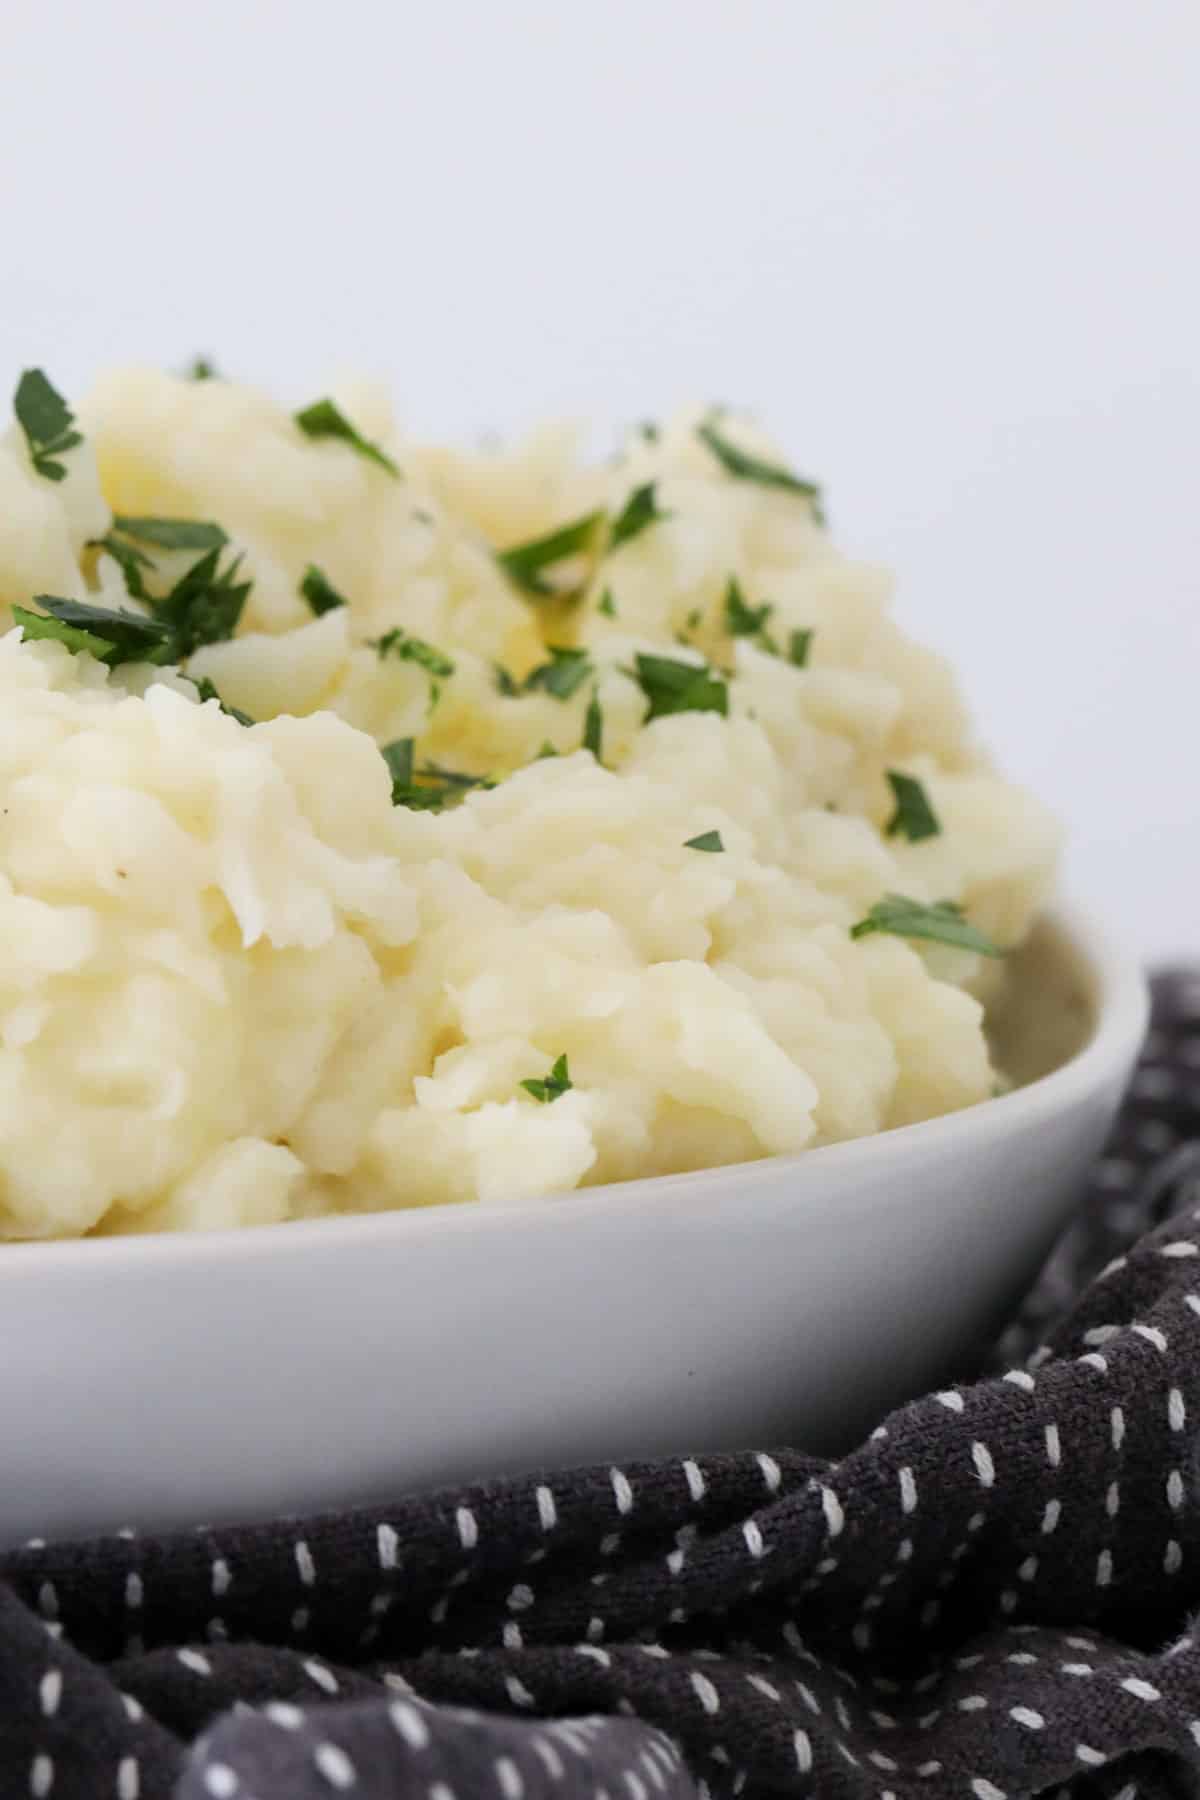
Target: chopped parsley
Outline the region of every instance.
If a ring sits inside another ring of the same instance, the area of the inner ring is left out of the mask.
[[[368,640],[381,660],[391,655],[402,661],[411,661],[426,669],[432,677],[446,679],[455,673],[455,665],[451,658],[431,644],[397,627],[375,640]]]
[[[397,805],[396,789],[406,790],[412,787],[414,764],[414,741],[411,737],[394,741],[382,747],[381,753],[391,775],[393,783],[393,803]]]
[[[520,1083],[521,1087],[540,1103],[547,1104],[551,1103],[571,1089],[573,1085],[569,1075],[567,1057],[564,1052],[555,1061],[546,1078],[525,1080]]]
[[[886,827],[886,836],[902,835],[909,841],[914,843],[939,835],[941,831],[940,822],[920,781],[899,771],[887,770],[887,779],[892,789],[895,801],[895,810]]]
[[[660,429],[657,423],[651,419],[640,423],[638,429],[644,441],[650,444],[656,444],[660,438]]]
[[[603,592],[597,606],[598,613],[611,619],[617,617],[617,608],[611,590],[606,587]]]
[[[794,629],[790,634],[788,659],[796,668],[803,668],[807,666],[814,633],[812,629]]]
[[[104,552],[117,562],[121,569],[127,593],[134,598],[146,600],[148,596],[142,570],[154,570],[154,560],[131,543],[126,542],[111,530],[104,538],[89,541],[91,546]]]
[[[149,516],[114,515],[112,531],[124,537],[168,551],[185,550],[207,551],[224,547],[228,541],[227,533],[216,522]],[[98,540],[106,546],[108,540]]]
[[[767,629],[767,623],[774,609],[769,602],[753,608],[747,604],[736,577],[730,577],[724,601],[724,615],[726,628],[731,636],[752,638],[763,650],[778,656],[778,647]]]
[[[514,697],[519,694],[520,688],[511,673],[502,664],[493,664],[494,678],[498,692],[505,697]]]
[[[560,752],[556,746],[549,740],[544,740],[535,760],[542,760],[559,757]]]
[[[639,653],[635,658],[635,679],[649,702],[644,724],[662,716],[691,711],[712,711],[726,716],[728,712],[728,687],[726,681],[714,674],[707,666],[663,657]]]
[[[446,769],[430,762],[417,770],[414,760],[414,740],[406,737],[383,746],[381,753],[392,777],[392,803],[413,810],[441,811],[449,802],[462,798],[468,790],[495,787],[492,778],[471,775]]]
[[[877,932],[939,942],[987,956],[998,957],[1005,953],[966,920],[962,906],[950,900],[928,905],[901,895],[889,894],[871,908],[866,917],[851,928],[850,937],[858,939]]]
[[[655,493],[656,483],[650,482],[636,488],[611,526],[608,548],[610,553],[651,525],[669,517],[669,513],[658,510]]]
[[[591,752],[598,763],[602,760],[603,731],[603,714],[597,690],[593,689],[586,712],[582,747]]]
[[[204,381],[218,378],[218,372],[212,359],[203,354],[198,354],[191,359],[186,370],[186,378],[195,381]]]
[[[91,540],[91,545],[113,558],[121,568],[127,591],[131,597],[154,603],[146,587],[144,571],[154,571],[155,562],[138,544],[147,544],[164,551],[195,550],[203,552],[223,547],[229,540],[220,526],[211,522],[165,518],[116,515],[110,530],[103,538]]]
[[[182,661],[203,645],[226,640],[233,636],[252,585],[250,581],[237,581],[242,556],[235,557],[223,570],[219,567],[220,547],[215,546],[189,568],[164,598],[152,601],[157,619],[168,627],[170,642],[165,661]]]
[[[586,650],[549,646],[551,660],[535,668],[527,677],[523,685],[526,692],[539,689],[564,702],[571,698],[588,678],[592,671]]]
[[[319,566],[309,563],[299,585],[300,593],[314,615],[319,617],[347,604],[345,598],[332,584]]]
[[[303,433],[313,439],[336,439],[345,443],[363,457],[375,463],[398,479],[400,472],[395,462],[378,445],[362,436],[346,418],[331,398],[325,397],[294,414],[295,422]]]
[[[57,640],[73,654],[85,651],[111,666],[130,661],[163,661],[168,636],[166,627],[157,619],[122,610],[116,610],[49,595],[37,595],[34,603],[44,610],[35,613],[22,606],[12,607],[13,619],[22,629],[24,640]]]
[[[68,472],[60,457],[83,442],[83,435],[75,429],[75,420],[71,410],[40,368],[25,370],[19,379],[14,397],[14,410],[27,442],[33,467],[40,476],[54,482],[61,482]]]
[[[686,840],[684,846],[701,852],[716,853],[723,852],[725,848],[719,830],[711,830],[690,840]]]
[[[820,487],[813,482],[797,476],[785,468],[765,461],[741,449],[721,433],[711,419],[699,427],[697,435],[732,477],[795,493],[809,500],[818,523],[825,523]]]
[[[244,727],[252,726],[255,722],[253,718],[240,709],[225,702],[211,680],[206,677],[190,677],[194,682],[202,702],[215,699],[221,711],[234,719]]]
[[[496,553],[496,559],[516,584],[527,594],[541,598],[553,596],[558,590],[543,578],[543,572],[568,558],[593,549],[605,517],[604,511],[594,511],[545,535]]]

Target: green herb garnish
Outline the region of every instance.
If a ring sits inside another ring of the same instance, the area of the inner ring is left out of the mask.
[[[564,702],[573,696],[591,673],[591,666],[586,650],[549,646],[551,660],[535,668],[524,681],[524,692],[540,689]]]
[[[692,711],[709,711],[728,715],[728,685],[705,665],[639,653],[635,658],[635,678],[649,702],[644,722],[648,723],[661,716]]]
[[[428,764],[419,769],[414,768],[414,739],[406,738],[384,745],[381,752],[392,778],[392,803],[413,810],[441,811],[451,800],[462,798],[469,789],[487,789],[496,786],[492,778],[475,776],[443,768],[435,764]]]
[[[950,901],[926,904],[901,895],[889,894],[871,908],[867,916],[851,928],[850,937],[858,939],[877,932],[939,942],[987,956],[998,957],[1005,953],[966,920],[962,906]]]
[[[711,830],[685,842],[684,846],[701,852],[716,853],[723,852],[725,848],[719,830]]]
[[[455,673],[455,665],[451,658],[424,640],[409,634],[401,628],[395,628],[376,640],[368,640],[381,659],[391,656],[403,661],[410,661],[419,665],[435,678],[448,678]]]
[[[314,614],[319,617],[347,604],[344,596],[333,586],[319,566],[309,563],[299,585],[300,593]]]
[[[207,355],[199,354],[191,359],[186,370],[186,378],[195,381],[204,381],[218,378],[218,372],[214,363]]]
[[[166,551],[186,550],[207,551],[224,547],[229,539],[221,526],[213,522],[163,517],[114,515],[112,531]]]
[[[34,604],[43,609],[39,614],[19,605],[12,608],[14,621],[21,626],[24,639],[59,641],[73,654],[85,651],[112,667],[125,662],[162,661],[168,631],[157,619],[49,595],[36,595]]]
[[[765,461],[741,449],[721,434],[710,420],[699,426],[697,434],[732,477],[795,493],[809,500],[818,523],[825,523],[820,487],[813,482],[797,476],[785,468]]]
[[[518,586],[528,594],[540,597],[553,596],[558,590],[542,578],[544,571],[570,557],[595,548],[600,528],[605,518],[603,511],[594,511],[541,537],[496,553],[496,559]]]
[[[640,423],[638,429],[644,441],[650,444],[656,444],[660,438],[660,429],[656,421],[648,420]]]
[[[41,476],[54,482],[61,482],[67,474],[66,467],[58,458],[83,442],[83,435],[75,429],[74,414],[39,367],[22,372],[14,396],[14,411],[26,439],[34,469]]]
[[[747,604],[736,577],[730,577],[724,601],[724,616],[726,629],[731,636],[755,638],[761,647],[773,654],[778,654],[777,646],[767,630],[767,623],[774,608],[769,602],[753,608]]]
[[[542,745],[534,760],[542,760],[559,757],[561,753],[555,745],[548,740],[544,740]]]
[[[788,659],[796,668],[803,668],[807,666],[814,633],[812,629],[795,629],[790,634]]]
[[[899,771],[887,770],[887,777],[895,799],[895,810],[886,827],[886,836],[901,835],[914,843],[940,834],[941,828],[939,820],[920,781]]]
[[[127,593],[132,597],[144,600],[148,598],[142,571],[154,569],[153,559],[130,543],[126,542],[110,531],[104,538],[89,541],[91,546],[104,552],[117,562],[121,569]]]
[[[598,763],[602,760],[603,730],[603,714],[597,690],[593,689],[586,712],[582,747],[591,752]]]
[[[202,702],[215,699],[221,711],[234,719],[242,726],[249,727],[255,723],[253,718],[240,709],[225,702],[211,680],[206,677],[189,677],[194,682]]]
[[[549,1073],[545,1078],[524,1080],[519,1085],[540,1103],[550,1104],[573,1087],[569,1074],[567,1057],[565,1052],[555,1060]]]
[[[252,586],[250,581],[237,581],[242,556],[235,557],[223,570],[219,568],[220,547],[214,547],[190,567],[165,597],[152,601],[157,619],[167,626],[170,638],[169,652],[163,660],[182,661],[203,645],[227,640],[233,636]]]
[[[143,571],[155,569],[155,561],[138,544],[148,544],[165,551],[195,550],[203,552],[223,547],[229,540],[220,526],[211,522],[165,518],[116,515],[110,530],[103,538],[90,541],[91,545],[112,557],[121,567],[128,593],[134,598],[150,600]]]
[[[515,697],[520,691],[519,687],[513,676],[503,665],[493,664],[494,677],[497,689],[500,694],[507,697]]]
[[[295,421],[303,433],[313,439],[336,439],[345,443],[360,455],[372,461],[395,477],[399,478],[400,472],[395,462],[375,443],[364,438],[345,417],[332,399],[325,397],[294,414]]]
[[[414,741],[411,737],[394,741],[382,747],[381,753],[392,777],[393,785],[393,803],[397,803],[395,790],[399,787],[402,791],[412,787],[414,762]]]
[[[604,616],[614,619],[617,615],[617,608],[611,590],[606,587],[603,592],[597,606],[597,611]]]
[[[610,553],[652,524],[667,519],[671,515],[658,509],[655,495],[656,483],[650,482],[636,488],[611,526],[608,549]]]

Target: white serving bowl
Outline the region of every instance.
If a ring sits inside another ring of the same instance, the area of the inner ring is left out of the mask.
[[[1016,958],[1012,1000],[994,1024],[1005,1065],[1031,1084],[965,1112],[850,1143],[747,1164],[586,1190],[553,1203],[420,1209],[219,1233],[0,1246],[0,1543],[113,1529],[224,1521],[379,1500],[402,1489],[581,1461],[788,1444],[811,1449],[845,1448],[891,1406],[952,1372],[998,1325],[1062,1227],[1112,1120],[1147,1024],[1145,980],[1076,917],[1046,919]]]

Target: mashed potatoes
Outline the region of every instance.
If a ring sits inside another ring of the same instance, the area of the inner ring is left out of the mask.
[[[250,387],[136,371],[108,377],[77,410],[83,441],[59,453],[56,479],[36,435],[16,424],[0,444],[0,1234],[17,1237],[252,1224],[340,1211],[556,1196],[582,1186],[795,1151],[969,1106],[995,1090],[980,1004],[989,963],[959,919],[1005,948],[1021,939],[1050,882],[1058,834],[1040,807],[997,777],[974,744],[948,669],[890,621],[885,577],[837,553],[805,488],[745,420],[688,418],[634,433],[613,461],[583,464],[569,433],[547,429],[506,454],[453,453],[405,443],[373,390],[345,391],[318,433]],[[853,931],[889,893],[907,896],[934,936]],[[219,525],[207,576],[185,585],[202,552],[179,520]],[[39,595],[103,610],[82,639]],[[96,661],[111,611],[133,615],[133,639]]]

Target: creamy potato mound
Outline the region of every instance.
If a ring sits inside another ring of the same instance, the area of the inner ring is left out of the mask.
[[[106,377],[75,410],[82,441],[51,457],[16,423],[0,443],[0,1234],[12,1238],[251,1225],[336,1212],[557,1197],[581,1187],[798,1151],[968,1107],[996,1090],[981,1004],[1003,965],[953,943],[855,928],[890,894],[966,922],[1003,950],[1019,942],[1049,888],[1059,835],[1040,805],[999,777],[974,742],[950,670],[889,618],[887,577],[840,554],[782,456],[743,418],[690,415],[631,435],[613,459],[584,461],[570,432],[548,428],[506,452],[456,452],[406,442],[375,389],[339,390],[337,416],[359,435],[309,435],[292,414],[252,387],[133,369]],[[200,551],[154,542],[183,520],[220,526],[215,579],[249,584],[232,637],[205,613],[187,643],[154,625]],[[80,639],[52,616],[61,601],[132,615],[150,647],[109,653],[100,624]],[[906,828],[892,776],[906,777],[934,822]],[[538,540],[567,526],[564,555]]]

